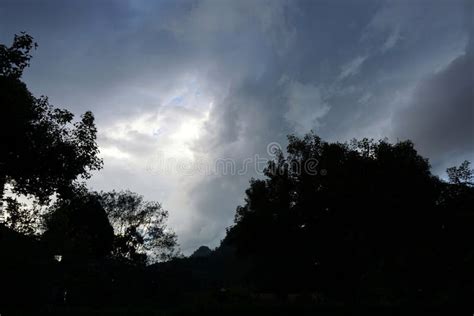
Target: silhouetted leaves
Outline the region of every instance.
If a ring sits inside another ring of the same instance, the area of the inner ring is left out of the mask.
[[[43,239],[50,249],[53,254],[62,256],[68,261],[74,260],[95,259],[105,258],[112,251],[114,235],[106,213],[96,196],[85,191],[78,190],[75,195],[67,199],[60,199],[53,205],[50,212],[46,215],[45,224],[46,231],[43,235]]]
[[[455,184],[457,184],[474,185],[472,181],[474,177],[474,170],[470,168],[470,162],[466,160],[458,167],[455,166],[451,167],[446,170],[450,181]]]
[[[168,260],[177,255],[177,236],[166,227],[166,221],[168,216],[168,212],[162,208],[158,202],[150,201],[144,201],[142,196],[129,191],[123,191],[119,192],[113,191],[111,192],[102,192],[98,194],[98,198],[101,204],[104,208],[114,228],[115,236],[113,253],[116,257],[127,259],[134,263],[144,264],[149,261],[164,260]]]
[[[350,144],[328,143],[311,133],[302,138],[289,136],[288,156],[281,155],[269,163],[264,180],[252,180],[246,194],[246,205],[237,208],[234,226],[230,228],[223,244],[236,246],[240,256],[252,258],[255,263],[250,278],[258,288],[282,292],[308,290],[319,291],[332,300],[348,302],[388,302],[392,304],[411,302],[421,299],[435,301],[455,301],[461,298],[446,293],[452,269],[464,271],[453,279],[470,284],[465,293],[473,293],[472,268],[466,267],[465,262],[471,262],[474,251],[466,236],[474,227],[472,207],[474,193],[467,180],[470,176],[467,162],[458,168],[449,169],[453,185],[444,182],[431,174],[428,160],[418,155],[410,141],[391,144],[386,141],[354,140]],[[307,168],[309,160],[317,162],[317,173]],[[447,235],[448,224],[457,227],[457,231]],[[465,253],[452,251],[461,246]]]
[[[5,210],[8,215],[6,222],[6,226],[21,234],[33,236],[34,235],[38,235],[42,229],[42,213],[43,209],[36,202],[31,205],[27,205],[26,203],[20,203],[16,198],[10,197],[5,198],[6,206]]]
[[[25,84],[19,80],[22,72],[28,64],[31,57],[30,52],[33,46],[32,38],[27,34],[17,35],[11,48],[0,45],[0,144],[0,186],[1,192],[0,197],[3,198],[3,190],[6,183],[11,184],[11,190],[17,194],[32,194],[42,202],[46,202],[53,193],[65,194],[70,191],[73,183],[79,177],[86,178],[90,177],[90,172],[101,168],[103,162],[97,157],[98,147],[96,143],[96,129],[94,123],[94,118],[91,112],[84,113],[79,122],[73,122],[73,114],[66,110],[54,108],[45,97],[36,98],[28,90]]]
[[[0,43],[0,76],[2,76],[14,79],[19,79],[22,74],[24,69],[29,66],[29,62],[32,57],[30,53],[32,49],[37,47],[37,44],[34,42],[32,37],[24,32],[19,35],[15,35],[13,43],[11,47],[7,47]]]

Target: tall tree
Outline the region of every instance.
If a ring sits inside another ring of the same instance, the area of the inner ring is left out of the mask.
[[[260,286],[277,290],[319,290],[329,298],[347,302],[411,302],[418,299],[445,300],[458,300],[463,292],[465,299],[473,293],[473,271],[469,266],[473,261],[474,249],[468,238],[474,228],[472,205],[474,190],[464,179],[468,179],[467,164],[451,172],[452,184],[444,182],[431,174],[428,160],[419,155],[410,141],[393,144],[383,141],[376,142],[366,139],[346,144],[325,142],[315,135],[310,134],[302,138],[290,136],[286,157],[282,154],[268,164],[265,179],[251,181],[245,204],[237,209],[235,225],[229,229],[223,244],[235,246],[241,255],[252,259],[254,263],[252,279]],[[460,284],[455,286],[458,294],[451,295],[448,290],[450,282]]]
[[[31,50],[36,46],[31,36],[23,33],[14,37],[13,43],[10,47],[0,44],[0,144],[0,201],[3,200],[3,193],[6,184],[10,184],[13,193],[34,195],[39,201],[44,202],[54,193],[64,194],[71,190],[72,183],[79,178],[88,178],[93,170],[101,169],[102,161],[98,156],[98,147],[96,143],[96,129],[92,112],[83,113],[79,122],[73,122],[74,116],[69,110],[55,108],[50,104],[47,97],[35,98],[20,77],[31,59]]]
[[[66,261],[80,261],[86,259],[100,259],[106,257],[111,253],[114,239],[113,229],[108,219],[107,215],[98,198],[95,194],[90,193],[83,187],[76,187],[71,195],[66,199],[59,199],[52,205],[49,211],[45,216],[45,231],[42,238],[52,253],[63,256]]]
[[[150,201],[145,201],[142,196],[130,191],[110,192],[102,192],[97,195],[100,202],[107,214],[114,229],[115,235],[113,253],[117,258],[121,258],[133,263],[139,264],[143,264],[157,260],[167,260],[179,254],[177,247],[177,237],[166,225],[166,221],[168,217],[168,213],[158,202]]]

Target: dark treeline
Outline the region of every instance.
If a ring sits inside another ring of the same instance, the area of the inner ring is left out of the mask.
[[[404,307],[408,306],[431,307],[453,306],[471,307],[474,294],[474,208],[473,172],[468,162],[448,169],[446,181],[432,174],[428,160],[419,155],[410,141],[391,143],[387,141],[355,140],[350,143],[328,143],[311,133],[302,138],[290,136],[286,152],[280,152],[267,166],[264,179],[252,179],[246,193],[245,205],[237,207],[234,223],[217,249],[202,247],[188,258],[179,253],[176,235],[166,227],[167,212],[156,202],[144,201],[140,195],[129,191],[89,192],[84,183],[92,171],[101,169],[93,114],[86,111],[77,122],[71,112],[53,107],[46,97],[35,98],[21,80],[22,71],[28,66],[35,43],[28,34],[19,34],[11,46],[0,45],[0,175],[1,197],[6,216],[0,226],[0,313],[4,316],[19,310],[25,312],[90,313],[100,311],[153,314],[168,314],[194,312],[286,312],[290,309],[312,310],[346,306]],[[20,194],[33,198],[33,202],[25,204],[17,200]]]

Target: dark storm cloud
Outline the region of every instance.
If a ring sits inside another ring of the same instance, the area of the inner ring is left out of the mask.
[[[288,133],[302,134],[312,129],[324,138],[343,141],[355,137],[406,137],[414,139],[434,163],[441,164],[451,152],[462,155],[470,150],[468,123],[472,123],[472,109],[469,117],[469,95],[466,94],[472,55],[464,52],[467,39],[466,33],[466,1],[295,1],[277,0],[117,1],[21,1],[3,1],[0,5],[0,41],[10,42],[13,34],[23,30],[30,32],[40,44],[25,79],[35,93],[49,95],[53,103],[73,109],[76,114],[91,108],[96,115],[99,129],[99,143],[105,155],[105,169],[92,179],[91,185],[97,189],[129,188],[161,201],[171,214],[170,220],[178,232],[183,249],[188,253],[201,244],[216,245],[231,222],[236,206],[241,202],[250,177],[257,175],[254,169],[243,175],[191,176],[152,174],[144,169],[159,151],[174,152],[181,146],[185,149],[184,157],[204,157],[209,160],[230,158],[234,160],[237,168],[254,155],[267,156],[266,147],[269,142],[278,142],[284,147]]]
[[[47,94],[53,102],[67,106],[77,113],[93,108],[99,119],[107,120],[139,111],[155,102],[154,98],[148,98],[140,93],[139,88],[147,85],[162,86],[166,89],[168,82],[176,79],[177,74],[190,67],[192,48],[176,40],[173,34],[166,30],[167,17],[178,10],[186,7],[185,3],[179,8],[168,3],[160,3],[148,8],[135,1],[85,1],[77,2],[55,1],[8,1],[0,3],[0,13],[2,24],[0,35],[2,42],[10,42],[14,34],[23,31],[29,32],[39,44],[32,67],[24,77],[32,86],[32,90],[38,94]],[[126,102],[118,102],[113,98],[122,99],[123,88],[129,90]],[[146,10],[152,10],[154,14],[148,15]]]
[[[332,107],[325,120],[320,132],[333,139],[345,139],[370,136],[381,137],[388,136],[392,112],[408,100],[413,89],[422,78],[436,69],[444,66],[463,51],[466,39],[464,24],[464,2],[397,1],[381,3],[366,22],[362,31],[357,36],[359,43],[352,46],[350,50],[354,58],[342,63],[341,74],[345,73],[348,66],[359,65],[352,74],[333,84],[333,93],[329,94],[328,101]]]
[[[474,159],[474,46],[474,32],[472,16],[469,16],[471,22],[466,25],[470,34],[465,53],[455,59],[443,69],[429,76],[418,85],[408,106],[397,112],[394,118],[393,135],[402,138],[409,138],[414,141],[421,153],[431,158],[434,163],[433,167],[439,170],[448,167],[449,163],[459,164],[461,159]]]

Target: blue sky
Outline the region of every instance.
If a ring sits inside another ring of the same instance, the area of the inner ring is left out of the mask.
[[[465,159],[474,160],[473,67],[473,6],[471,1],[443,0],[356,1],[284,0],[105,1],[15,1],[1,0],[0,5],[0,42],[10,43],[15,33],[27,30],[39,44],[30,67],[23,78],[36,95],[47,95],[54,105],[71,109],[76,115],[90,109],[95,113],[99,132],[98,141],[106,167],[94,176],[88,185],[97,190],[130,189],[162,203],[170,213],[170,225],[178,234],[183,251],[187,254],[202,244],[216,246],[232,222],[235,209],[242,199],[250,177],[259,175],[252,170],[240,175],[210,175],[199,172],[184,172],[188,163],[230,159],[241,165],[246,158],[256,155],[267,156],[267,145],[273,141],[286,146],[286,134],[303,134],[312,130],[327,140],[342,141],[365,137],[413,140],[421,153],[429,158],[435,173],[442,175],[444,169]],[[160,167],[163,161],[172,161],[179,167],[169,171]]]

